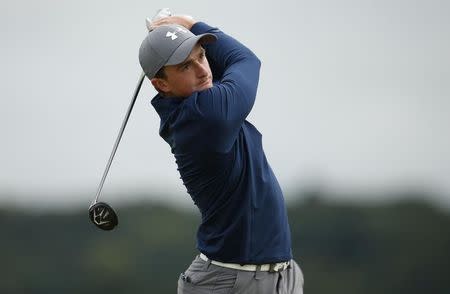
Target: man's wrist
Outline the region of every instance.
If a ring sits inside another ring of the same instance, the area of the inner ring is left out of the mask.
[[[201,34],[206,33],[213,30],[214,28],[205,23],[200,21],[196,21],[190,30],[192,30],[190,31],[196,35],[197,35]]]
[[[187,15],[185,19],[186,21],[184,26],[188,29],[191,30],[191,29],[195,24],[197,21],[192,18],[193,17],[188,16]]]

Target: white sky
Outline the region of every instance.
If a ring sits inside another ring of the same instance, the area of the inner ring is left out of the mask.
[[[378,191],[409,187],[424,188],[436,193],[444,203],[450,203],[450,17],[449,1],[350,1],[227,1],[221,5],[216,1],[19,1],[0,2],[0,94],[0,130],[2,137],[0,147],[0,202],[42,205],[91,202],[95,193],[141,70],[137,58],[139,46],[146,33],[145,19],[161,7],[169,7],[176,13],[185,13],[218,27],[250,47],[263,61],[257,101],[249,120],[261,131],[266,155],[287,195],[311,184],[321,185],[335,191]],[[146,80],[142,88],[103,190],[102,199],[123,199],[136,190],[149,194],[153,191],[168,192],[168,201],[185,204],[190,203],[180,179],[169,146],[158,136],[159,119],[149,102],[155,92]],[[367,192],[357,196],[374,197]]]

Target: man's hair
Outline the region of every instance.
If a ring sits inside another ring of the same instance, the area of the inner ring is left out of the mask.
[[[167,79],[167,75],[165,71],[165,68],[163,67],[159,69],[155,75],[154,78],[162,79],[166,80]],[[155,89],[163,96],[165,96],[165,93],[155,86]]]
[[[167,77],[166,72],[165,74],[165,69],[163,66],[162,68],[158,70],[159,71],[155,74],[154,78],[166,79]]]

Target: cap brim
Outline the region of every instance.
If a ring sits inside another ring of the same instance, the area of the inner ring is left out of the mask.
[[[182,63],[190,54],[197,43],[204,44],[211,43],[217,40],[217,37],[213,34],[207,33],[205,34],[198,35],[196,36],[188,39],[181,44],[175,51],[165,64],[166,65],[174,65]]]

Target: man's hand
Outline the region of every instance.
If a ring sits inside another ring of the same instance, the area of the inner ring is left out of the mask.
[[[177,24],[182,26],[190,30],[192,27],[196,22],[191,16],[185,15],[176,15],[172,16],[164,17],[160,19],[153,22],[150,27],[153,29],[163,25],[173,24]]]

